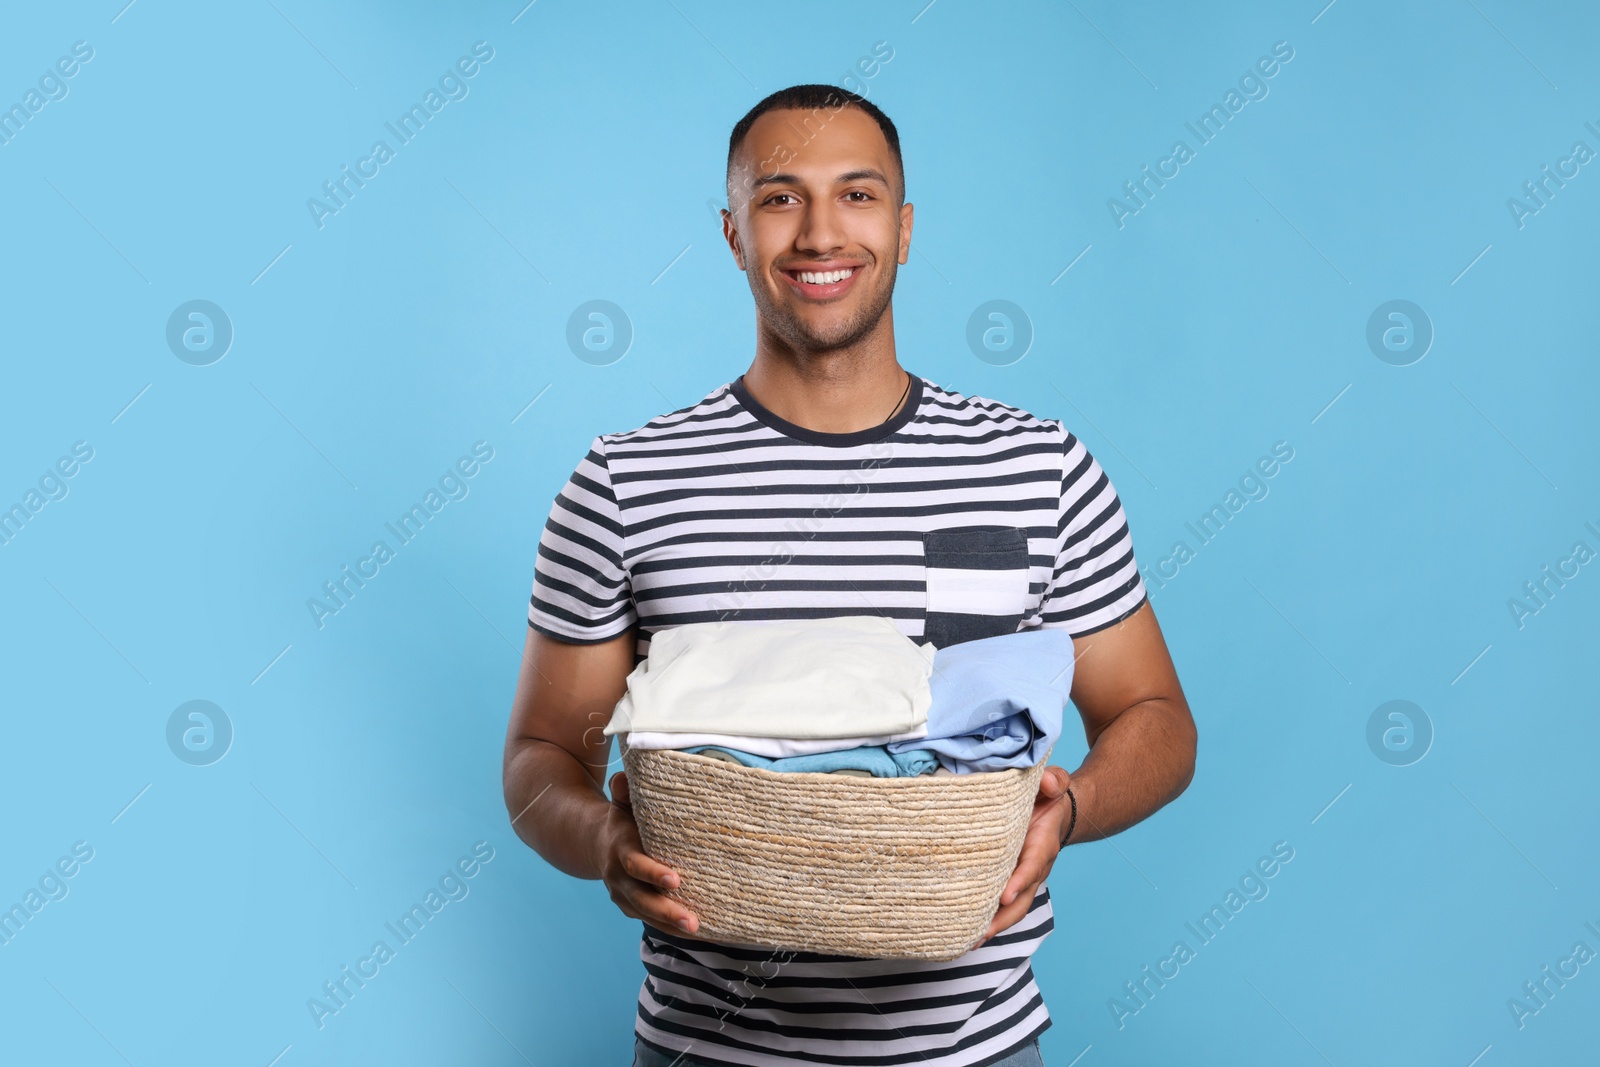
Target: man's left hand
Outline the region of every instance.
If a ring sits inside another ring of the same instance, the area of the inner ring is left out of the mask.
[[[1027,914],[1039,884],[1046,879],[1061,848],[1060,840],[1070,813],[1070,802],[1065,795],[1072,778],[1066,770],[1058,766],[1048,766],[1042,773],[1033,811],[1016,867],[1001,894],[999,906],[987,932],[973,947],[980,946]]]

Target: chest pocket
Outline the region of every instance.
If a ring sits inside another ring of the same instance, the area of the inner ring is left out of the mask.
[[[965,527],[925,532],[924,539],[926,593],[925,637],[936,649],[967,641],[1015,632],[1029,606],[1029,565],[1027,537],[1022,529],[1007,527]]]

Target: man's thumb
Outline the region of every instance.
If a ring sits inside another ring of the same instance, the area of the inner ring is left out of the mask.
[[[624,806],[631,806],[631,801],[626,772],[619,770],[612,775],[610,782],[612,802]]]

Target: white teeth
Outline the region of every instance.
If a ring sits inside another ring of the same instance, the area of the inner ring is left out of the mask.
[[[812,272],[800,272],[798,276],[801,281],[810,284],[832,284],[850,277],[854,272],[854,268],[822,273]]]

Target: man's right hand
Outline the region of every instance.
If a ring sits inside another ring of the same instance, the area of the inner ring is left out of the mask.
[[[624,692],[635,658],[636,626],[599,643],[568,643],[529,627],[508,728],[503,776],[507,810],[517,835],[560,871],[583,879],[601,878],[621,912],[661,929],[693,936],[699,920],[689,909],[658,890],[677,887],[679,873],[644,854],[624,771],[611,776],[612,799],[606,800],[604,787],[611,762],[611,737],[601,731]]]
[[[610,780],[612,799],[610,810],[599,836],[596,865],[613,901],[625,915],[643,920],[663,930],[675,930],[692,935],[698,927],[698,919],[690,910],[658,890],[675,888],[679,883],[679,875],[674,869],[652,859],[643,851],[638,829],[632,810],[626,772],[617,770]]]

